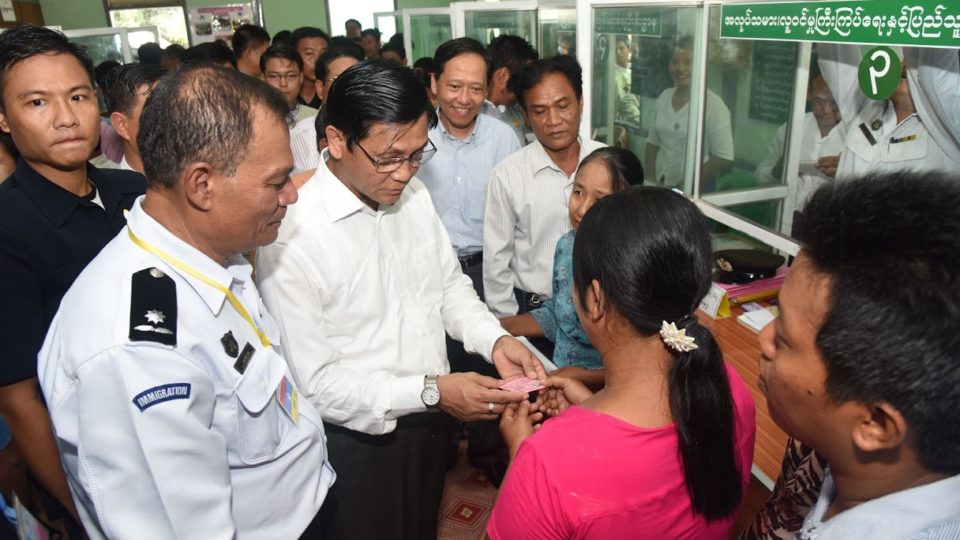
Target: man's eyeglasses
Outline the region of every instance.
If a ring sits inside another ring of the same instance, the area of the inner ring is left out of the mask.
[[[286,73],[269,73],[265,74],[265,79],[272,82],[276,82],[282,79],[287,82],[292,82],[296,80],[300,77],[300,73],[290,72]]]
[[[418,169],[421,165],[429,160],[436,152],[436,148],[429,138],[427,144],[422,148],[409,156],[404,157],[374,158],[358,141],[357,145],[374,166],[377,172],[382,173],[388,173],[393,172],[400,168],[404,162],[409,161],[410,168],[414,170]]]

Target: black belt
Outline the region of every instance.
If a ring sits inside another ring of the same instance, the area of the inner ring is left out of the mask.
[[[481,251],[470,254],[458,257],[462,270],[482,263],[483,258],[482,251]]]
[[[515,295],[520,306],[520,311],[524,312],[524,305],[529,306],[530,309],[535,309],[541,306],[546,299],[546,297],[537,293],[528,292],[517,288],[514,288]]]

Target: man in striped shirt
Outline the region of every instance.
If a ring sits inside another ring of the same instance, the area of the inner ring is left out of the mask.
[[[581,68],[572,56],[559,56],[530,64],[512,78],[510,83],[526,120],[536,134],[536,140],[505,159],[494,169],[488,186],[484,220],[483,275],[487,305],[498,318],[525,312],[538,306],[550,295],[554,251],[557,240],[570,229],[567,206],[574,175],[583,157],[604,144],[591,140],[581,141],[578,134],[583,105]]]

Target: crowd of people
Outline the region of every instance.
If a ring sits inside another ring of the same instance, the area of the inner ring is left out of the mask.
[[[669,66],[674,85],[660,96],[645,158],[579,136],[584,103],[581,67],[571,55],[543,57],[521,37],[501,35],[488,44],[456,37],[410,67],[401,43],[350,19],[340,37],[310,26],[271,35],[259,25],[241,25],[230,43],[141,48],[136,64],[93,66],[82,48],[54,30],[24,24],[0,34],[0,123],[5,167],[0,185],[0,291],[9,307],[0,314],[0,413],[10,432],[0,456],[15,449],[30,477],[17,490],[26,507],[67,538],[435,539],[444,478],[466,431],[468,459],[500,488],[485,530],[491,539],[624,538],[731,538],[750,483],[756,430],[754,397],[695,310],[710,288],[715,264],[708,220],[675,186],[684,175],[676,115],[689,115],[692,46],[678,39]],[[957,54],[908,50],[902,93],[887,103],[866,104],[852,98],[842,52],[823,49],[820,74],[810,79],[809,141],[831,140],[808,158],[829,179],[807,186],[795,234],[802,245],[779,294],[780,316],[760,333],[760,386],[775,422],[793,438],[774,496],[743,534],[745,538],[960,538],[960,394],[960,280],[960,129],[949,96],[931,97],[932,84],[956,98]],[[730,112],[708,93],[703,175],[710,178],[731,165]],[[876,131],[927,150],[905,166],[854,139],[860,117]]]

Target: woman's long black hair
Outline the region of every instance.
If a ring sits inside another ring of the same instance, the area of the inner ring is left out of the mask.
[[[680,454],[693,510],[708,520],[725,519],[738,509],[743,495],[740,472],[735,456],[736,430],[731,392],[720,350],[711,332],[697,322],[694,312],[711,285],[712,251],[706,219],[693,203],[668,188],[636,186],[601,199],[587,212],[577,232],[573,254],[574,282],[581,304],[592,280],[598,281],[608,305],[622,314],[641,335],[650,336],[659,333],[662,322],[674,322],[696,340],[697,348],[685,353],[673,351],[674,361],[669,374],[669,396],[671,413],[678,433]]]

